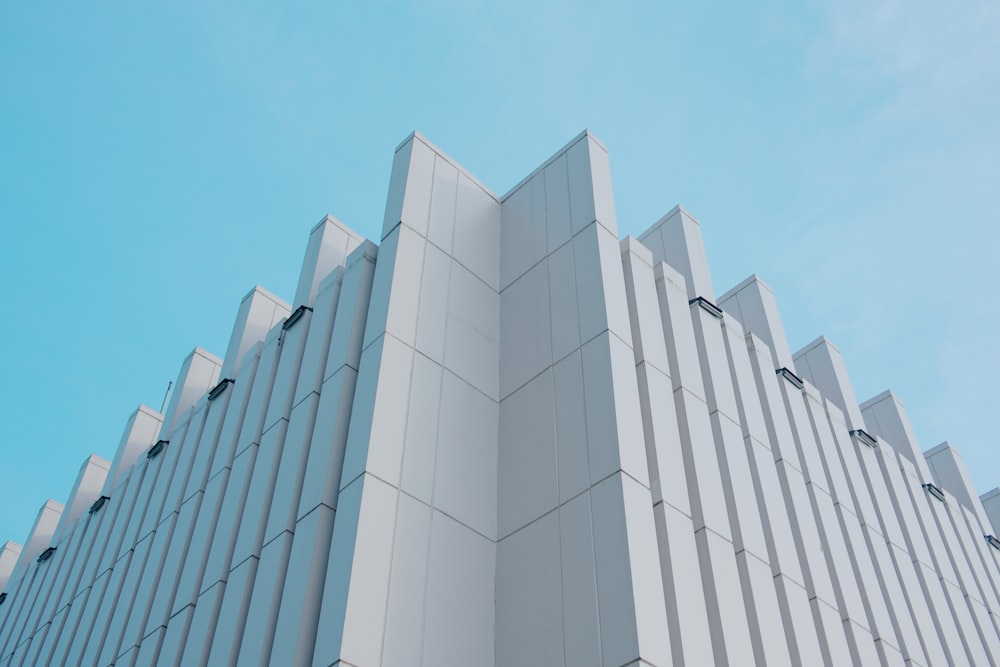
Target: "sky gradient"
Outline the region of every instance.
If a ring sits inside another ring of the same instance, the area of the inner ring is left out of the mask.
[[[327,212],[377,242],[394,147],[415,128],[501,194],[586,127],[609,148],[620,235],[638,235],[678,202],[700,219],[717,294],[756,272],[775,290],[793,352],[823,333],[841,348],[860,401],[892,388],[905,404],[924,450],[948,439],[962,453],[980,493],[1000,484],[996,397],[1000,371],[1000,302],[996,296],[1000,249],[996,199],[1000,177],[1000,5],[980,0],[951,5],[924,1],[700,3],[493,2],[440,0],[413,6],[388,2],[220,3],[7,3],[0,11],[0,311],[0,541],[24,542],[39,507],[48,497],[64,503],[81,464],[91,452],[111,460],[128,415],[142,402],[157,410],[184,357],[197,344],[223,357],[240,298],[257,283],[291,301],[309,229]]]

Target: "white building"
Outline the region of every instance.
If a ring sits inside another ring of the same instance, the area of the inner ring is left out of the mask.
[[[923,454],[900,401],[888,392],[858,405],[838,348],[822,337],[793,355],[784,336],[773,292],[755,275],[718,298],[713,291],[697,220],[678,206],[637,239],[619,240],[606,149],[585,132],[500,198],[416,133],[396,151],[380,244],[375,245],[328,216],[313,229],[294,300],[290,305],[258,286],[243,299],[224,359],[197,348],[185,361],[165,415],[141,406],[130,418],[113,462],[88,458],[66,505],[46,502],[25,545],[0,549],[0,665],[335,665],[511,666],[817,665],[1000,664],[1000,550],[989,517],[1000,519],[1000,491],[979,500],[959,455],[947,443]]]

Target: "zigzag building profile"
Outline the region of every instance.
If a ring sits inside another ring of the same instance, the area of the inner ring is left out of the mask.
[[[979,497],[957,451],[946,443],[923,452],[900,400],[890,391],[859,404],[839,350],[823,336],[793,354],[786,339],[773,291],[755,275],[718,297],[712,284],[698,220],[678,206],[637,238],[619,239],[607,150],[586,131],[501,197],[416,133],[395,152],[381,237],[376,245],[329,216],[311,231],[294,299],[290,303],[257,286],[242,300],[224,357],[196,348],[185,360],[164,413],[142,406],[129,418],[113,460],[87,458],[65,505],[48,500],[23,545],[7,542],[0,555],[0,665],[198,665],[662,667],[668,665],[997,665],[1000,661],[1000,539],[1000,490]]]

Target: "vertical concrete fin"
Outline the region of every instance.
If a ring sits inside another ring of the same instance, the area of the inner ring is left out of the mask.
[[[911,425],[908,415],[902,403],[894,393],[887,390],[859,405],[864,419],[865,428],[874,435],[878,435],[901,454],[915,464],[924,481],[932,481],[933,477]]]
[[[41,506],[28,538],[25,542],[17,562],[10,577],[11,588],[22,577],[28,568],[41,553],[52,545],[54,536],[64,509],[63,505],[53,500],[49,499]]]
[[[375,262],[346,445],[329,560],[313,663],[381,664],[384,656],[402,656],[428,664],[492,664],[495,574],[498,355],[499,337],[499,257],[500,205],[495,196],[466,171],[416,133],[396,151],[381,247],[367,256]],[[415,594],[408,562],[418,557],[427,563],[412,574],[427,578]],[[415,632],[389,632],[401,623]]]
[[[841,354],[839,349],[824,336],[821,336],[792,355],[797,373],[818,388],[824,397],[843,411],[849,428],[854,429],[865,428],[865,423]]]
[[[0,592],[4,592],[6,588],[22,550],[22,545],[7,540],[0,549]]]
[[[163,418],[161,414],[146,406],[140,405],[131,415],[124,430],[113,461],[101,491],[101,495],[109,496],[123,476],[127,474],[141,455],[145,453],[150,446],[155,443],[162,427]]]
[[[764,281],[754,274],[721,296],[717,305],[737,319],[742,325],[745,331],[756,335],[771,348],[778,368],[785,367],[795,373],[795,367],[773,291]]]
[[[994,535],[1000,534],[1000,488],[995,488],[979,496],[989,521],[986,527],[991,527]]]
[[[215,386],[220,377],[222,360],[198,346],[185,358],[173,388],[169,404],[165,413],[161,437],[168,439],[177,425],[179,417]]]
[[[247,352],[257,343],[263,341],[276,323],[289,316],[291,309],[289,305],[269,291],[257,285],[242,299],[220,373],[220,378],[233,378]]]
[[[74,485],[53,537],[53,545],[58,545],[71,526],[100,496],[108,476],[111,465],[107,460],[95,455],[90,455],[82,464]]]
[[[626,289],[606,152],[597,140],[585,131],[523,180],[503,198],[501,239],[500,434],[495,663],[625,664],[641,658],[654,665],[669,662],[666,617],[653,516]],[[551,569],[561,571],[561,577],[552,578]],[[654,584],[637,586],[639,579]]]
[[[934,478],[941,487],[955,496],[958,501],[976,515],[984,529],[991,526],[990,520],[977,493],[966,465],[959,451],[948,442],[944,442],[927,451],[923,455],[927,462]]]
[[[656,261],[663,261],[681,273],[686,281],[689,298],[702,297],[711,301],[715,301],[715,296],[699,222],[679,204],[639,236],[639,240],[651,250]]]
[[[350,253],[363,242],[364,238],[335,218],[328,214],[314,226],[310,234],[294,299],[295,307],[305,306],[312,307],[315,300],[319,285],[326,276],[337,267],[342,267]]]

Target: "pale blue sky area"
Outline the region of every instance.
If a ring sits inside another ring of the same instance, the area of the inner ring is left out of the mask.
[[[1000,309],[996,295],[1000,248],[996,199],[1000,186],[1000,4],[986,0],[705,3],[488,2],[438,0],[411,7],[385,2],[41,2],[5,3],[0,12],[0,308],[0,540],[23,541],[44,499],[65,501],[80,465],[91,451],[111,460],[126,419],[139,402],[159,408],[167,384],[194,345],[223,356],[240,298],[257,282],[291,301],[309,229],[327,212],[377,241],[394,147],[416,128],[498,192],[504,192],[585,127],[593,131],[610,150],[620,233],[636,235],[679,202],[700,219],[718,294],[755,271],[775,289],[793,351],[824,333],[842,349],[860,401],[891,387],[906,404],[924,449],[947,439],[960,449],[981,492],[1000,484],[996,392],[1000,368]]]

